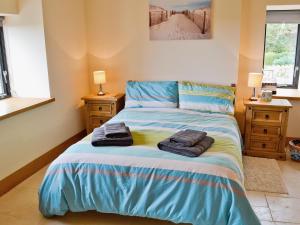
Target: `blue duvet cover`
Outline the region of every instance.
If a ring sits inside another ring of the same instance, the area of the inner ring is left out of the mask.
[[[39,198],[40,210],[44,216],[65,215],[68,211],[79,212],[94,210],[104,213],[112,213],[124,215],[146,217],[168,220],[177,223],[189,223],[195,225],[256,225],[260,224],[246,197],[243,182],[243,177],[240,134],[234,117],[228,115],[204,113],[178,109],[125,109],[109,122],[124,121],[131,129],[134,140],[134,145],[130,147],[93,147],[90,143],[91,135],[85,138],[71,147],[54,161],[48,169],[39,191]],[[215,139],[215,144],[199,158],[190,158],[162,151],[157,148],[157,143],[178,131],[186,128],[205,131]]]

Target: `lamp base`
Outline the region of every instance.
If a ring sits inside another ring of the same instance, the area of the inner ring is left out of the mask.
[[[256,97],[252,97],[248,99],[251,101],[258,101],[258,98]]]
[[[97,95],[100,96],[104,96],[105,94],[104,90],[103,92],[102,84],[100,84],[99,87],[99,91]]]
[[[101,91],[96,94],[99,96],[104,96],[105,94],[105,93]]]
[[[253,88],[253,93],[251,98],[248,99],[251,101],[258,101],[258,98],[256,96],[256,88]]]

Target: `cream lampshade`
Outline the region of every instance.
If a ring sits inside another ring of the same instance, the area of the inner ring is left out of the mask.
[[[106,83],[106,75],[105,71],[94,71],[93,75],[94,77],[94,83],[98,85],[99,85],[99,90],[98,95],[101,96],[105,95],[105,93],[104,93],[102,88],[102,84]]]
[[[253,89],[253,94],[251,98],[249,99],[252,101],[256,101],[258,100],[256,96],[256,88],[258,88],[262,86],[262,84],[263,74],[261,73],[249,73],[248,80],[248,87],[254,88]]]

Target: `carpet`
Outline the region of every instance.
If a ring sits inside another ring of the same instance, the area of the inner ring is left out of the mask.
[[[250,157],[244,156],[243,159],[244,168],[245,182],[245,187],[247,191],[253,191],[268,192],[273,193],[288,194],[286,186],[283,180],[281,172],[276,160],[272,159],[258,158],[254,157]]]

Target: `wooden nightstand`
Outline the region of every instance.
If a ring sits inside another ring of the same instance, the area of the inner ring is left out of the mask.
[[[286,160],[285,143],[288,121],[289,109],[293,107],[288,100],[282,99],[273,99],[270,103],[258,101],[257,102],[245,101],[244,103],[246,107],[246,117],[245,140],[245,155],[260,157],[271,158]]]
[[[98,127],[115,116],[118,112],[124,108],[125,100],[125,94],[106,94],[105,96],[101,96],[93,95],[83,97],[82,100],[84,100],[85,104],[85,113],[86,127],[87,133],[91,133],[94,129],[94,128]]]

